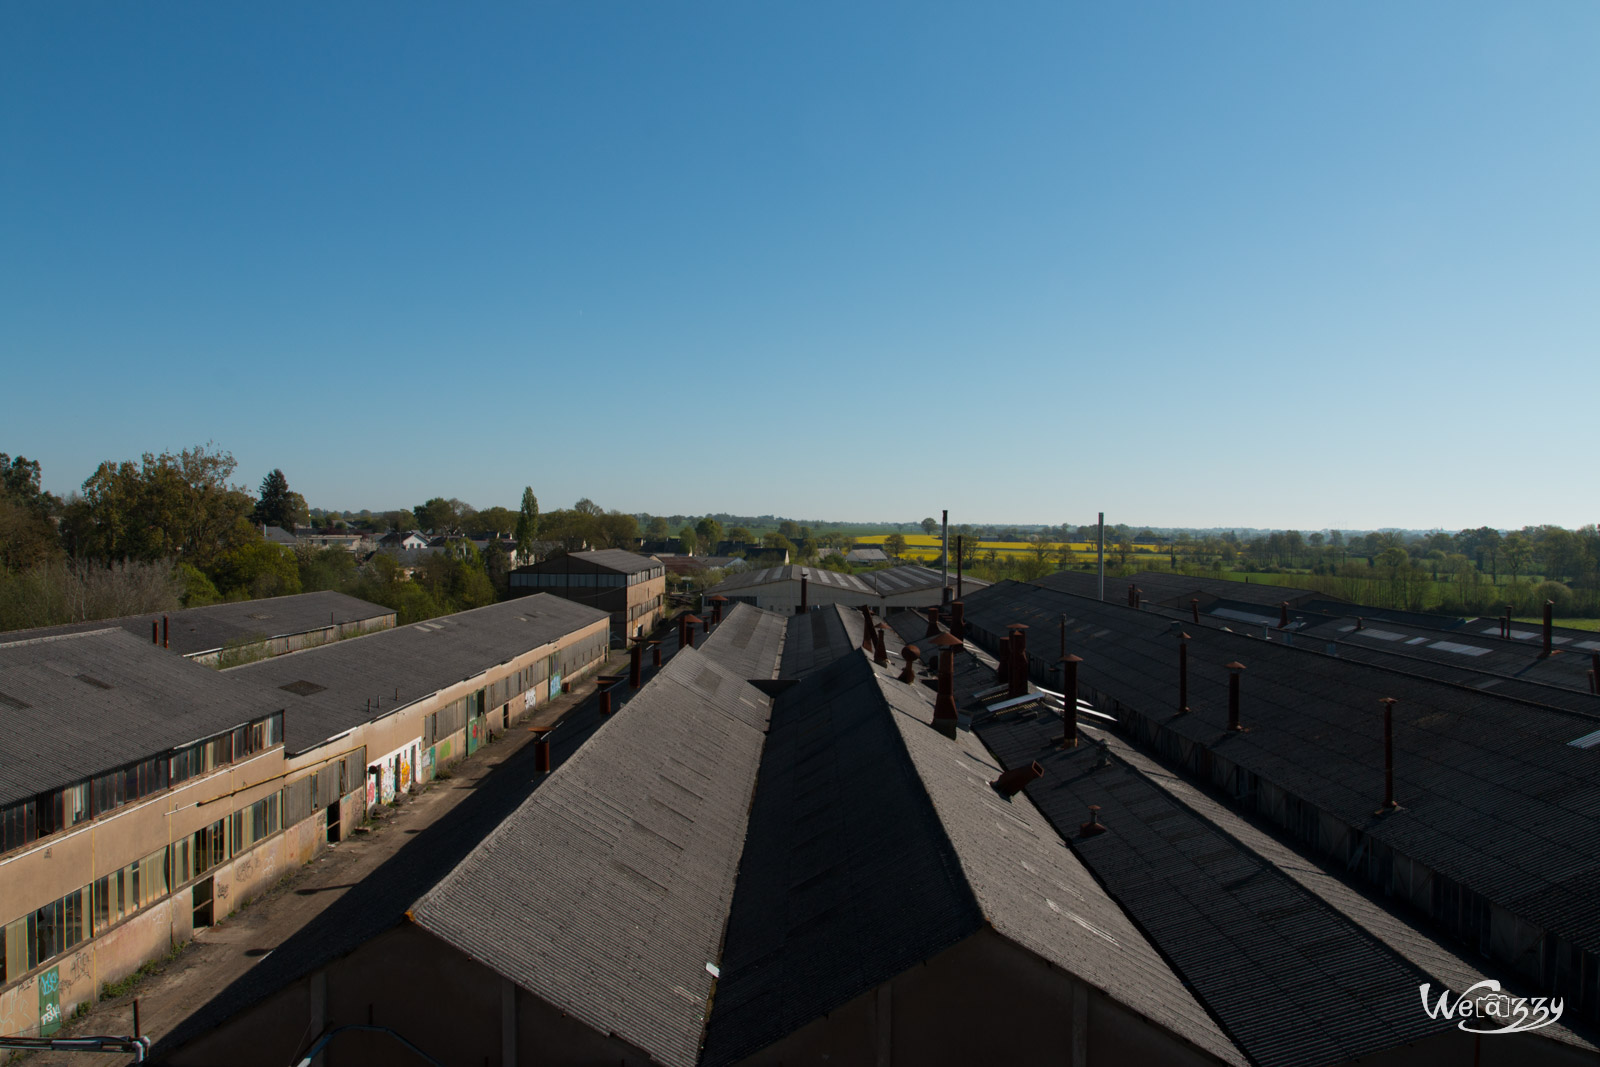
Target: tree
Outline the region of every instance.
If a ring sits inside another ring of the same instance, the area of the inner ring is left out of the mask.
[[[670,527],[665,517],[661,516],[655,516],[647,524],[645,534],[646,539],[657,542],[667,540],[670,536]]]
[[[308,514],[304,497],[290,489],[286,477],[280,469],[275,469],[263,478],[253,514],[255,524],[276,526],[291,532],[299,525],[306,521]]]
[[[705,545],[708,552],[714,552],[716,547],[723,540],[723,529],[720,523],[714,518],[708,515],[698,522],[695,529],[701,544]]]
[[[437,535],[446,535],[460,532],[466,519],[475,513],[473,509],[458,499],[452,498],[448,500],[436,497],[413,509],[419,528]]]
[[[763,546],[769,549],[786,551],[792,554],[796,547],[786,536],[779,532],[772,532],[765,535],[762,540]]]
[[[891,556],[897,559],[901,557],[906,550],[907,544],[904,536],[897,532],[887,536],[884,542],[884,548]]]
[[[1532,545],[1522,533],[1518,532],[1507,535],[1504,541],[1503,551],[1512,571],[1513,581],[1518,576],[1532,554]]]
[[[482,537],[502,537],[512,535],[520,515],[500,506],[493,506],[474,513],[467,521],[466,528],[471,535]]]
[[[698,535],[694,526],[685,524],[678,534],[679,550],[682,554],[691,555],[695,553],[698,542]]]
[[[21,570],[57,557],[61,554],[59,538],[49,516],[61,506],[59,500],[41,490],[41,465],[18,455],[15,459],[0,452],[0,567],[11,570]]]
[[[800,537],[800,529],[798,524],[792,520],[783,520],[779,525],[778,532],[787,539],[791,540]]]
[[[274,543],[258,540],[230,550],[219,558],[214,569],[214,578],[217,589],[226,597],[253,599],[296,594],[302,591],[299,571],[294,554]]]
[[[729,541],[744,544],[750,544],[755,542],[755,535],[747,527],[740,525],[732,526],[725,535]]]
[[[931,517],[926,517],[921,522],[921,526],[925,534],[932,536],[939,527],[939,523]]]
[[[530,486],[525,486],[522,497],[515,529],[515,535],[519,556],[525,561],[530,560],[539,531],[539,509],[537,499]]]
[[[590,499],[586,497],[580,499],[574,506],[572,510],[583,515],[594,516],[598,516],[604,513],[602,508]]]

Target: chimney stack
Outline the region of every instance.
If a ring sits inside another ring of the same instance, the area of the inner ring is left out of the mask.
[[[1356,621],[1355,629],[1357,632],[1364,630],[1364,618],[1357,616]]]
[[[874,640],[874,662],[879,665],[888,665],[888,659],[884,632],[887,628],[885,623],[878,623],[874,628],[873,634]]]
[[[1136,607],[1136,601],[1137,593],[1135,584],[1130,581],[1127,596],[1128,606],[1132,607]]]
[[[599,696],[599,712],[602,719],[610,716],[612,709],[612,701],[610,687],[604,680],[600,680],[597,689]]]
[[[1134,607],[1138,610],[1143,610],[1144,601],[1142,588],[1136,588],[1134,595]]]
[[[915,683],[915,666],[920,656],[920,649],[914,645],[903,645],[902,654],[904,662],[901,673],[897,679],[903,683],[910,684]]]
[[[1543,657],[1550,657],[1553,652],[1553,612],[1554,604],[1553,600],[1547,600],[1544,606],[1543,613]]]
[[[1080,825],[1080,837],[1089,837],[1105,832],[1106,828],[1099,820],[1098,814],[1101,809],[1098,805],[1089,805],[1089,820]]]
[[[1008,798],[1025,788],[1028,783],[1043,775],[1042,767],[1035,761],[1031,762],[1004,772],[991,784],[995,789]]]
[[[1075,748],[1078,743],[1077,718],[1078,686],[1078,664],[1082,663],[1082,658],[1075,655],[1069,655],[1061,659],[1063,674],[1063,734],[1059,745],[1064,748]]]
[[[1511,630],[1512,622],[1512,605],[1508,604],[1503,606],[1505,609],[1503,617],[1503,635],[1505,639],[1512,640]]]
[[[652,666],[658,668],[662,665],[661,652],[661,646],[662,642],[659,640],[651,640],[649,643],[652,650]]]
[[[1290,607],[1288,600],[1285,600],[1280,603],[1280,616],[1279,629],[1287,629],[1290,623],[1289,611]]]
[[[702,628],[702,634],[708,636],[711,628],[711,624],[709,619],[702,619],[700,621]]]
[[[637,690],[641,687],[642,675],[642,662],[643,644],[636,639],[630,649],[630,672],[629,677],[631,689]]]
[[[720,595],[709,598],[712,605],[712,623],[716,625],[720,625],[723,613],[723,605],[729,601],[727,597]]]
[[[802,569],[800,581],[800,603],[794,612],[798,614],[808,613],[808,572]]]
[[[948,634],[942,634],[933,639],[933,643],[939,650],[938,685],[932,726],[946,736],[953,739],[956,735],[959,720],[954,698],[954,653],[963,646],[960,640]]]
[[[1230,672],[1229,691],[1229,730],[1238,732],[1244,730],[1240,723],[1240,682],[1241,672],[1246,668],[1241,663],[1234,661],[1225,665]]]
[[[683,617],[683,642],[681,646],[692,649],[694,646],[694,627],[702,622],[699,618],[691,614]]]
[[[169,617],[163,614],[162,621],[162,646],[164,649],[169,647]]]
[[[152,644],[155,645],[159,644],[159,624],[153,619],[151,624],[152,628]]]
[[[957,577],[955,598],[957,603],[961,601],[963,593],[963,572],[962,568],[963,562],[962,558],[963,550],[963,536],[958,534],[957,541],[957,552],[956,556],[957,566]]]
[[[939,611],[938,607],[930,607],[926,609],[928,622],[925,637],[931,637],[935,636],[940,632],[939,621]]]
[[[1199,615],[1199,602],[1197,598],[1191,598],[1190,604],[1191,608],[1192,620],[1197,626],[1200,620]]]
[[[1179,633],[1179,687],[1178,710],[1180,714],[1188,713],[1187,690],[1188,683],[1187,674],[1187,661],[1188,657],[1187,646],[1191,636],[1187,633]]]
[[[951,633],[959,639],[965,640],[966,632],[964,617],[964,601],[957,599],[951,603]]]
[[[996,668],[995,679],[997,683],[1009,684],[1011,669],[1011,638],[1009,634],[999,640],[999,646],[996,656]]]
[[[1391,696],[1379,699],[1384,708],[1385,786],[1385,796],[1382,811],[1390,811],[1398,807],[1394,798],[1393,781],[1392,711],[1393,707],[1397,700]]]
[[[1011,632],[1010,648],[1012,661],[1008,677],[1008,697],[1019,697],[1027,694],[1029,683],[1029,671],[1026,647],[1026,632],[1028,628],[1025,624],[1015,623],[1007,627]]]
[[[541,731],[535,742],[536,772],[544,774],[550,773],[551,767],[550,742],[547,734]]]
[[[861,646],[863,650],[871,651],[873,647],[873,623],[871,609],[866,605],[861,605],[860,609],[862,613],[864,626]]]

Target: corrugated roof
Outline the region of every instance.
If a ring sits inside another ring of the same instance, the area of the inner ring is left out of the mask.
[[[872,588],[859,576],[830,571],[820,567],[805,567],[791,564],[751,570],[731,576],[708,591],[706,595],[727,594],[757,586],[785,582],[799,582],[803,571],[811,585],[822,589],[832,588],[872,596]]]
[[[715,1065],[733,1063],[990,925],[1000,934],[1105,991],[1108,995],[1231,1063],[1244,1060],[1091,876],[1059,843],[1043,818],[1027,801],[1007,802],[988,786],[998,769],[973,740],[953,742],[932,730],[929,690],[896,682],[859,654],[842,658],[783,694],[776,705],[751,820],[703,1062]]]
[[[285,722],[287,750],[297,754],[358,726],[601,620],[610,621],[608,612],[542,593],[441,617],[234,668],[222,673],[274,688],[306,680],[321,688],[309,695],[289,694]]]
[[[1126,577],[1105,577],[1105,598],[1108,603],[1126,604],[1129,584],[1137,586],[1146,601],[1187,609],[1191,598],[1198,598],[1204,611],[1211,600],[1231,600],[1276,608],[1285,599],[1293,606],[1315,599],[1329,600],[1328,595],[1309,590],[1259,583],[1200,577],[1168,572],[1142,571]],[[1096,573],[1080,571],[1061,571],[1030,582],[1043,588],[1096,598],[1099,579]]]
[[[175,657],[117,627],[93,631],[8,642],[0,646],[0,806],[63,787],[219,733],[283,709],[293,698],[234,681],[215,670]]]
[[[338,624],[369,620],[395,614],[395,610],[334,591],[321,591],[288,596],[236,602],[18,631],[0,634],[0,640],[10,641],[118,627],[149,644],[152,621],[159,623],[164,616],[168,618],[170,650],[185,656],[223,649],[229,642],[248,642],[306,632]]]
[[[741,603],[724,615],[723,620],[697,648],[701,653],[740,678],[769,680],[778,677],[789,617]]]
[[[842,656],[859,647],[859,639],[861,625],[857,611],[838,605],[827,605],[792,618],[787,631],[779,677],[787,679],[799,679],[828,666]]]
[[[1600,951],[1600,860],[1588,846],[1600,828],[1600,753],[1572,748],[1567,742],[1595,728],[1600,698],[1590,698],[1597,714],[1586,715],[1534,705],[1208,627],[1193,628],[1189,654],[1191,715],[1176,715],[1176,619],[1034,587],[1005,583],[968,600],[967,620],[976,627],[998,634],[1011,622],[1029,623],[1031,648],[1055,658],[1060,615],[1068,616],[1068,650],[1083,657],[1080,680],[1177,735],[1200,744],[1280,789],[1494,902],[1522,919],[1589,951]],[[1382,801],[1382,717],[1378,699],[1398,697],[1395,713],[1396,792],[1402,809],[1382,817],[1372,814]],[[1227,662],[1244,662],[1242,719],[1249,732],[1227,732]]]
[[[569,553],[571,558],[579,559],[620,573],[631,573],[662,565],[659,560],[620,549],[604,549]]]
[[[670,1067],[689,1067],[697,1062],[713,979],[707,968],[718,960],[770,708],[769,698],[700,654],[686,648],[412,910],[418,925],[603,1034],[613,1033]]]

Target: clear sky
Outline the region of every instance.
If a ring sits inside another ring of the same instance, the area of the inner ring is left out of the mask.
[[[948,506],[954,522],[1111,522],[1299,527],[1579,525],[1600,519],[1600,62],[1600,5],[1589,3],[881,3],[99,3],[0,3],[0,450],[39,459],[53,492],[74,490],[100,461],[212,442],[232,452],[250,489],[277,466],[313,506],[388,509],[439,495],[514,507],[526,483],[549,509],[586,496],[617,510],[913,521]]]

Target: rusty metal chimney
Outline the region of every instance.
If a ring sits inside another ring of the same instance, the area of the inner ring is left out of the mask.
[[[155,645],[159,644],[159,625],[156,620],[152,620],[152,644]]]
[[[991,783],[994,788],[1008,798],[1025,788],[1028,783],[1042,776],[1043,772],[1042,768],[1035,760],[1030,763],[1007,770]]]
[[[718,595],[710,598],[712,605],[712,623],[718,625],[721,623],[723,614],[723,606],[728,602],[728,598],[722,595]]]
[[[1098,814],[1101,809],[1099,805],[1089,805],[1089,820],[1080,825],[1080,837],[1089,837],[1105,832],[1106,828],[1099,820]]]
[[[963,551],[964,539],[962,535],[958,535],[956,559],[957,563],[956,602],[960,602],[963,595]]]
[[[878,623],[874,628],[874,662],[880,665],[888,665],[888,660],[884,632],[887,628],[885,623]]]
[[[997,683],[1009,684],[1011,663],[1011,639],[1009,634],[999,640],[999,646],[996,656],[996,668],[995,679]]]
[[[808,602],[808,572],[802,569],[800,580],[800,603],[794,613],[801,614],[807,613],[809,609]]]
[[[702,619],[700,621],[702,629],[702,634],[708,636],[711,630],[711,623],[709,619]]]
[[[1128,599],[1128,606],[1133,607],[1137,607],[1137,593],[1135,584],[1130,582],[1128,588],[1127,601]]]
[[[1078,666],[1082,661],[1081,656],[1069,655],[1061,659],[1063,674],[1063,735],[1059,742],[1061,747],[1068,748],[1076,747],[1078,743],[1077,718],[1078,688]]]
[[[1142,588],[1136,588],[1134,594],[1134,607],[1138,610],[1143,610],[1144,601]]]
[[[957,599],[951,603],[951,633],[959,639],[965,640],[966,632],[964,617],[964,601]]]
[[[870,651],[873,647],[873,622],[871,610],[867,605],[860,605],[863,618],[863,631],[861,649]]]
[[[661,650],[662,641],[658,640],[651,640],[649,643],[652,650],[652,666],[658,668],[662,665]]]
[[[897,679],[903,683],[910,684],[915,683],[915,666],[920,656],[920,649],[914,645],[906,644],[902,650],[902,656],[904,661],[902,670]]]
[[[1512,639],[1511,632],[1513,608],[1511,604],[1506,604],[1503,618],[1503,637],[1508,640]]]
[[[1285,600],[1280,603],[1280,614],[1279,629],[1287,629],[1290,623],[1289,613],[1290,607],[1288,600]]]
[[[1191,608],[1192,620],[1197,626],[1200,620],[1199,603],[1198,598],[1191,598],[1190,604]]]
[[[1191,639],[1189,633],[1179,633],[1179,687],[1178,710],[1180,714],[1189,712],[1187,697],[1188,682],[1187,673],[1188,649],[1187,643]]]
[[[539,735],[535,740],[534,745],[535,749],[536,771],[543,774],[550,774],[551,766],[550,742],[548,737],[543,731],[539,731]]]
[[[1225,665],[1230,672],[1229,691],[1229,721],[1228,730],[1233,731],[1240,731],[1244,729],[1240,723],[1240,684],[1241,672],[1246,668],[1241,663],[1234,661]]]
[[[935,606],[926,609],[928,622],[925,637],[931,637],[936,635],[940,632],[939,619],[939,608]]]
[[[939,650],[938,685],[932,726],[946,736],[953,739],[956,735],[959,719],[954,697],[954,660],[956,651],[964,647],[960,640],[948,634],[942,634],[933,639],[933,643]]]
[[[597,686],[597,691],[599,695],[599,713],[602,718],[608,717],[612,711],[612,699],[609,685],[602,680]]]
[[[162,646],[164,649],[169,647],[169,617],[163,614],[162,621]]]
[[[682,646],[691,649],[694,647],[694,627],[700,624],[701,620],[697,617],[691,614],[683,617],[683,634],[684,640]]]
[[[1550,657],[1553,652],[1553,612],[1554,604],[1553,600],[1546,600],[1543,611],[1543,657]]]
[[[629,675],[630,687],[635,690],[641,688],[642,674],[642,657],[644,644],[636,640],[630,648],[630,671]]]
[[[1014,623],[1007,628],[1011,631],[1010,649],[1012,661],[1008,677],[1008,698],[1027,695],[1029,683],[1029,671],[1026,647],[1026,624]]]
[[[1386,697],[1379,700],[1384,708],[1385,786],[1384,811],[1394,810],[1398,806],[1394,798],[1393,780],[1392,709],[1397,702],[1396,698]]]
[[[1356,621],[1355,629],[1357,632],[1364,630],[1364,618],[1357,616]]]

